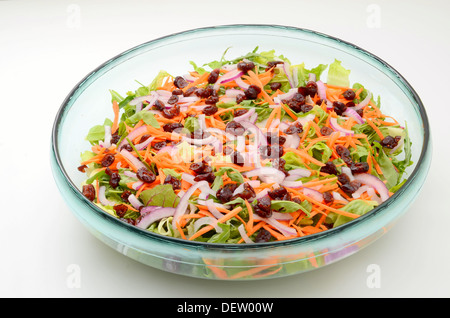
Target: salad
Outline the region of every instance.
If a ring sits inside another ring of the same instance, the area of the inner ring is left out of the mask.
[[[405,182],[405,169],[411,165],[411,143],[406,126],[382,111],[380,99],[360,83],[349,83],[350,72],[339,60],[309,68],[304,64],[295,64],[283,55],[277,55],[274,50],[261,52],[256,48],[251,53],[232,59],[225,58],[228,49],[220,59],[199,66],[191,60],[192,70],[182,74],[170,74],[162,70],[149,85],[140,84],[136,90],[121,94],[111,89],[112,117],[91,128],[86,137],[92,147],[81,154],[79,171],[87,175],[82,187],[83,195],[107,213],[136,227],[165,236],[211,243],[244,244],[278,241],[301,237],[329,230],[362,216],[390,198]]]

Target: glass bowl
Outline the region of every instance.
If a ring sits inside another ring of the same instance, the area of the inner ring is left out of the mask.
[[[109,60],[87,75],[69,94],[56,115],[52,136],[51,161],[54,177],[61,194],[74,214],[98,239],[127,256],[149,266],[174,273],[199,278],[223,280],[251,280],[281,277],[310,271],[333,263],[351,255],[378,239],[402,216],[415,199],[425,180],[431,161],[431,143],[428,119],[423,104],[414,90],[400,74],[380,58],[350,43],[313,31],[284,26],[266,25],[229,25],[196,29],[174,34],[139,45]],[[351,70],[350,83],[360,82],[381,98],[383,111],[408,124],[412,144],[412,159],[414,163],[408,170],[408,180],[391,198],[370,212],[348,223],[324,232],[290,240],[271,243],[241,244],[230,245],[195,242],[165,237],[127,224],[102,211],[81,194],[80,188],[84,175],[77,170],[81,153],[90,146],[85,137],[90,127],[102,123],[111,111],[110,89],[120,92],[127,92],[140,86],[136,81],[149,84],[162,68],[171,74],[180,75],[191,69],[188,61],[194,61],[199,65],[221,57],[226,48],[230,48],[227,56],[238,57],[258,47],[262,51],[275,49],[277,54],[282,54],[298,64],[304,62],[306,67],[330,63],[337,59],[342,61],[342,65]]]

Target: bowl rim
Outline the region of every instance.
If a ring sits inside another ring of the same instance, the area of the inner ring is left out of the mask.
[[[144,42],[118,54],[101,64],[89,73],[75,85],[65,98],[56,114],[52,129],[51,142],[51,149],[59,171],[64,176],[64,180],[79,199],[90,206],[94,213],[117,226],[146,238],[170,244],[182,245],[186,247],[201,247],[211,249],[246,250],[261,248],[272,248],[284,246],[301,245],[326,237],[335,235],[352,228],[365,221],[387,210],[390,204],[404,193],[411,185],[419,172],[423,168],[422,164],[430,149],[430,130],[428,117],[424,106],[418,94],[405,78],[394,68],[381,58],[354,44],[331,35],[309,29],[275,24],[226,24],[195,28],[173,33]],[[387,200],[367,213],[353,220],[334,228],[321,232],[291,239],[280,241],[256,243],[252,244],[212,243],[186,240],[181,238],[170,237],[142,229],[124,222],[105,212],[82,195],[81,191],[72,181],[66,171],[59,154],[58,145],[58,136],[59,126],[65,113],[66,108],[74,95],[83,85],[91,77],[114,61],[143,47],[169,39],[197,32],[207,32],[211,30],[219,30],[240,29],[242,28],[252,28],[269,29],[277,31],[285,30],[304,33],[330,40],[351,50],[356,51],[379,63],[395,76],[405,87],[418,107],[419,114],[422,121],[424,133],[423,146],[415,167],[401,188]]]

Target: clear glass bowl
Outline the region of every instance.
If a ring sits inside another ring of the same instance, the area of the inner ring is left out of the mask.
[[[148,42],[131,49],[111,59],[86,76],[69,94],[56,116],[52,136],[51,161],[55,180],[63,197],[77,218],[100,240],[134,260],[159,269],[187,276],[209,279],[228,280],[253,280],[280,277],[305,272],[331,264],[358,251],[382,236],[408,208],[412,204],[424,182],[431,162],[431,143],[428,119],[423,105],[415,91],[400,74],[385,62],[372,54],[350,43],[313,31],[284,26],[262,25],[231,25],[196,29],[171,35]],[[102,123],[105,117],[112,117],[109,89],[124,93],[140,86],[136,81],[149,84],[162,68],[174,75],[181,75],[191,68],[188,61],[194,61],[199,65],[221,57],[225,49],[230,47],[227,57],[236,57],[253,50],[257,45],[261,51],[274,49],[296,63],[304,62],[307,67],[330,63],[337,59],[347,68],[351,70],[350,83],[360,82],[381,98],[383,112],[391,115],[403,122],[407,122],[411,139],[414,165],[408,169],[409,178],[402,188],[384,203],[365,215],[341,226],[321,233],[287,241],[268,243],[229,245],[194,242],[164,237],[124,223],[99,209],[81,194],[80,187],[84,175],[77,170],[81,153],[89,147],[85,137],[90,127]]]

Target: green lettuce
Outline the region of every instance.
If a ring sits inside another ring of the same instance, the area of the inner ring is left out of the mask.
[[[327,84],[346,87],[350,86],[349,76],[351,71],[346,69],[341,65],[341,61],[335,59],[335,61],[331,64],[330,64],[328,72]]]
[[[143,202],[147,206],[176,207],[178,205],[180,198],[174,193],[172,185],[168,184],[161,184],[163,185],[158,185],[150,189],[142,191],[139,197]]]

